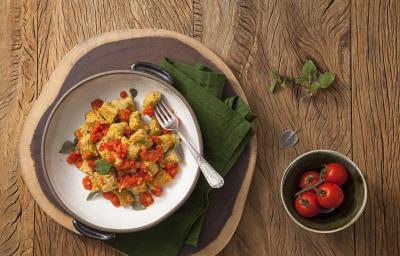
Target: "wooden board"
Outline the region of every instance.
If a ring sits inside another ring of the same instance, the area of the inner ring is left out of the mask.
[[[83,79],[92,75],[109,70],[128,69],[132,63],[143,61],[157,63],[165,56],[180,60],[190,64],[202,63],[217,71],[225,73],[227,80],[225,95],[235,94],[247,100],[237,80],[227,66],[213,53],[197,41],[179,34],[164,30],[122,30],[103,34],[82,43],[72,49],[56,68],[40,97],[33,106],[25,122],[20,143],[20,157],[22,176],[31,193],[41,208],[58,223],[67,228],[76,232],[72,225],[72,218],[62,210],[54,199],[50,195],[43,173],[41,164],[40,147],[44,125],[52,108],[64,92]],[[201,234],[198,248],[184,247],[182,254],[196,253],[208,255],[217,253],[224,247],[232,236],[239,221],[254,170],[256,155],[256,140],[255,135],[251,140],[249,149],[245,151],[226,178],[224,188],[214,191]]]
[[[232,239],[220,255],[398,255],[400,250],[400,222],[398,213],[400,188],[399,179],[399,146],[396,140],[400,135],[398,82],[399,50],[399,1],[378,0],[218,0],[137,0],[133,1],[95,0],[14,0],[0,2],[0,54],[2,61],[0,68],[0,158],[2,165],[0,172],[0,255],[56,255],[61,252],[65,255],[119,255],[115,251],[96,241],[79,236],[57,224],[35,204],[18,174],[20,169],[17,159],[17,145],[25,117],[58,63],[70,49],[80,42],[100,33],[123,28],[163,28],[179,32],[200,41],[217,54],[233,70],[258,117],[256,124],[259,143],[257,164],[241,221]],[[331,235],[315,235],[298,228],[286,215],[279,201],[278,184],[284,168],[295,156],[308,150],[322,147],[337,150],[353,158],[366,174],[369,187],[369,198],[365,213],[355,224],[343,233]],[[288,90],[272,95],[267,90],[270,72],[274,68],[288,75],[298,74],[305,59],[314,58],[320,67],[338,73],[338,82],[317,100],[322,116],[313,104],[299,100],[299,90]],[[282,130],[301,127],[300,142],[296,147],[283,152],[279,150],[277,138]]]

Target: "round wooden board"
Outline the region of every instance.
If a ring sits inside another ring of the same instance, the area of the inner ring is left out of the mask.
[[[130,63],[141,61],[152,62],[158,64],[159,59],[163,57],[172,57],[193,64],[200,62],[225,74],[227,78],[227,87],[226,94],[235,94],[247,101],[243,91],[239,83],[231,71],[222,60],[206,47],[197,41],[181,34],[164,30],[120,30],[98,35],[74,47],[63,59],[58,65],[33,106],[25,121],[20,142],[19,155],[21,166],[22,176],[32,195],[42,210],[58,223],[73,232],[77,232],[72,225],[72,218],[63,211],[48,195],[43,179],[39,161],[40,157],[40,141],[43,123],[57,98],[64,93],[67,85],[71,86],[91,74],[112,69],[128,68],[129,58],[133,59]],[[206,241],[198,251],[187,249],[184,254],[193,253],[197,255],[215,255],[226,246],[234,233],[240,220],[253,174],[256,160],[257,149],[256,136],[253,136],[248,149],[238,161],[233,169],[226,179],[229,182],[237,184],[236,195],[229,210],[229,215],[223,219],[222,226],[212,241]],[[222,190],[215,193],[222,197],[230,194],[229,183]],[[130,56],[131,49],[135,49],[135,55]],[[122,56],[116,51],[127,51]],[[213,204],[211,203],[209,211],[212,211]]]

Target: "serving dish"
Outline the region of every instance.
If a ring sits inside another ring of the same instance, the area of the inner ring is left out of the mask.
[[[174,180],[165,190],[165,195],[157,199],[156,203],[147,209],[140,211],[135,211],[131,208],[116,208],[100,198],[86,201],[87,192],[79,184],[85,174],[81,173],[73,166],[67,164],[65,160],[66,156],[59,153],[60,146],[67,140],[71,140],[72,134],[82,121],[84,114],[90,110],[90,102],[95,98],[109,100],[118,97],[120,91],[128,91],[133,88],[138,92],[134,99],[139,110],[144,95],[152,91],[159,91],[182,121],[182,133],[189,137],[197,150],[202,151],[202,143],[200,130],[195,115],[186,101],[180,93],[167,82],[173,82],[169,76],[154,65],[143,63],[139,63],[133,66],[133,70],[118,70],[99,73],[81,81],[64,93],[62,97],[57,101],[48,118],[43,133],[41,147],[42,163],[46,179],[53,196],[64,209],[75,219],[74,225],[80,232],[97,239],[108,239],[113,237],[113,233],[133,232],[149,228],[160,222],[171,214],[187,199],[194,187],[198,178],[199,172],[196,162],[186,148],[181,148],[182,156],[181,170]]]
[[[361,171],[354,162],[344,155],[334,151],[328,150],[315,150],[306,153],[293,160],[284,173],[281,182],[281,199],[287,213],[294,222],[303,228],[310,231],[318,233],[332,233],[340,231],[348,227],[356,221],[361,215],[366,205],[368,191],[365,178]],[[306,170],[319,170],[324,164],[335,163],[335,162],[344,166],[348,173],[348,181],[342,185],[344,195],[344,201],[340,206],[332,210],[330,209],[311,218],[306,218],[299,215],[294,207],[295,193],[299,190],[298,186],[300,178]]]
[[[166,56],[191,64],[202,63],[213,70],[226,74],[227,80],[224,95],[228,96],[237,95],[247,102],[247,98],[240,84],[228,66],[214,53],[198,41],[176,32],[158,29],[125,29],[101,34],[82,42],[73,48],[57,65],[47,83],[43,87],[40,95],[33,105],[25,120],[19,145],[19,156],[22,177],[32,196],[42,212],[56,223],[72,232],[79,233],[73,224],[73,217],[61,207],[50,191],[43,173],[40,150],[43,130],[51,109],[63,94],[78,82],[91,76],[108,70],[126,70],[133,62],[140,61],[159,63]],[[202,229],[197,247],[184,245],[180,255],[214,255],[224,248],[233,235],[239,223],[242,214],[254,171],[257,154],[257,139],[256,134],[250,140],[250,144],[243,153],[228,175],[224,177],[226,182],[222,188],[215,190],[210,198],[210,205],[204,218]],[[60,235],[65,230],[57,229],[55,235]],[[113,246],[117,251],[122,249],[117,246]]]

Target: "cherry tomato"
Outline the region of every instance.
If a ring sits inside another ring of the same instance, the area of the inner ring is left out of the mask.
[[[348,179],[348,175],[347,171],[341,164],[337,163],[331,163],[326,166],[326,170],[324,178],[326,182],[335,183],[333,184],[341,185],[345,183]]]
[[[301,215],[305,217],[312,217],[318,214],[320,210],[320,206],[318,202],[316,194],[311,192],[304,192],[295,199],[295,207],[297,212]]]
[[[111,200],[113,198],[114,194],[111,192],[103,192],[103,197],[107,199],[107,200]]]
[[[151,205],[154,201],[152,195],[150,193],[146,192],[141,194],[140,193],[139,199],[140,203],[144,206],[147,207]]]
[[[91,190],[92,188],[92,183],[89,177],[90,176],[85,176],[82,180],[83,187],[87,190]]]
[[[151,191],[153,195],[158,196],[160,196],[162,193],[163,189],[160,187],[155,187],[155,188],[151,190],[153,191]]]
[[[329,209],[338,207],[343,202],[344,196],[342,189],[337,185],[333,183],[324,183],[318,187],[317,197],[318,201],[321,206]]]
[[[121,91],[120,93],[120,97],[123,98],[124,98],[128,97],[128,93],[125,91]]]
[[[120,202],[120,201],[117,195],[114,194],[113,198],[111,198],[111,202],[115,207],[119,207],[121,205]]]
[[[320,174],[317,172],[313,170],[312,170],[305,172],[301,177],[299,186],[303,189],[307,187],[311,186],[317,183],[320,179]]]
[[[96,110],[100,108],[102,106],[103,102],[103,100],[96,98],[98,99],[93,100],[91,103],[92,108]]]
[[[122,122],[127,122],[129,121],[129,117],[130,111],[129,109],[122,109],[120,110],[119,111],[119,117]]]
[[[146,116],[152,117],[154,114],[154,108],[152,106],[148,105],[143,111],[143,114],[148,115]]]

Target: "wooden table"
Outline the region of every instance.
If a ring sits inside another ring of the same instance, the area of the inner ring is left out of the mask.
[[[117,253],[98,242],[78,236],[60,227],[42,212],[32,199],[19,174],[19,165],[16,151],[24,118],[57,64],[66,53],[79,42],[102,32],[126,28],[162,28],[177,31],[199,40],[223,59],[238,77],[257,117],[256,125],[259,149],[255,174],[241,222],[233,238],[221,255],[375,255],[400,255],[399,227],[400,173],[400,145],[397,141],[400,136],[400,34],[400,1],[376,0],[327,0],[205,1],[196,0],[142,1],[72,1],[10,0],[0,2],[0,58],[2,62],[0,69],[0,201],[0,255],[83,255],[116,255]],[[324,235],[314,234],[297,227],[286,214],[281,204],[278,187],[284,167],[299,154],[318,148],[328,148],[344,153],[353,159],[366,175],[369,187],[368,203],[364,214],[353,226],[337,234]],[[299,89],[281,91],[273,96],[268,90],[271,69],[276,68],[283,74],[298,75],[302,64],[308,58],[314,59],[320,68],[338,73],[337,80],[333,87],[317,97],[315,103],[299,100],[301,93]],[[278,148],[278,136],[286,129],[299,129],[300,143],[293,148],[283,151]]]

